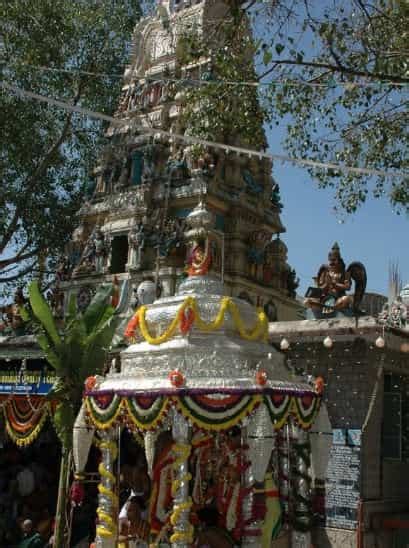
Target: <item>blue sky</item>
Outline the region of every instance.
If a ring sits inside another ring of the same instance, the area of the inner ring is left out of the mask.
[[[306,288],[312,284],[312,276],[316,275],[319,266],[326,261],[328,252],[335,240],[339,243],[342,255],[347,265],[354,260],[359,260],[366,266],[368,277],[367,291],[388,294],[388,273],[389,263],[398,261],[403,284],[409,283],[409,221],[408,216],[395,214],[386,199],[370,199],[353,215],[346,215],[342,221],[333,213],[334,199],[330,190],[318,189],[306,170],[295,167],[288,163],[274,162],[273,174],[280,187],[282,201],[284,206],[281,218],[288,231],[281,236],[288,248],[288,260],[290,265],[295,268],[300,279],[299,294],[304,295]],[[271,153],[285,153],[280,143],[284,136],[283,130],[277,129],[267,134]]]
[[[335,203],[332,191],[319,189],[306,170],[288,163],[274,162],[273,175],[280,186],[282,202],[284,206],[281,219],[288,231],[281,236],[288,248],[288,263],[295,268],[300,279],[299,295],[304,295],[306,288],[312,284],[312,277],[316,275],[319,266],[326,261],[328,252],[335,241],[339,243],[342,255],[347,265],[354,260],[360,261],[366,266],[368,277],[367,291],[388,294],[388,272],[390,262],[399,262],[400,272],[403,284],[409,283],[409,248],[408,244],[409,228],[409,216],[395,214],[387,199],[370,199],[353,215],[344,215],[343,221],[333,212]],[[297,7],[298,19],[292,20],[283,27],[272,28],[273,20],[259,16],[253,22],[254,32],[257,37],[268,36],[268,41],[280,32],[296,37],[297,47],[304,49],[308,57],[313,57],[316,52],[312,50],[314,38],[309,31],[300,30],[299,21],[303,19],[303,8],[301,2]],[[281,145],[285,137],[285,123],[289,119],[285,119],[271,131],[266,128],[271,153],[280,154],[288,154]],[[332,4],[327,1],[312,4],[317,16]],[[263,63],[259,62],[259,70],[264,70]],[[349,9],[354,9],[354,4],[347,4]]]

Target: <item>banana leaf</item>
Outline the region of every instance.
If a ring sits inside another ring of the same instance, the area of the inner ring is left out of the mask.
[[[83,315],[83,319],[86,327],[87,333],[91,333],[100,322],[104,315],[108,304],[108,300],[112,293],[113,288],[112,283],[104,286],[100,287],[85,311]]]
[[[43,351],[46,359],[49,363],[55,370],[58,375],[61,371],[61,361],[60,357],[51,347],[48,337],[43,333],[39,333],[35,336],[40,347]]]
[[[101,329],[89,342],[84,350],[84,352],[80,375],[84,380],[90,375],[103,373],[103,370],[106,362],[106,358],[118,323],[116,318],[109,322],[104,329]]]
[[[72,446],[73,436],[73,427],[75,419],[75,415],[73,407],[71,402],[63,401],[57,407],[53,416],[53,421],[55,428],[57,434],[65,450],[70,450]]]
[[[69,298],[68,303],[67,309],[65,317],[65,324],[67,328],[75,319],[77,313],[76,296],[75,294],[71,294]]]
[[[37,281],[33,281],[29,287],[30,304],[35,316],[41,324],[55,346],[61,344],[61,339],[58,332],[50,307],[42,295]]]

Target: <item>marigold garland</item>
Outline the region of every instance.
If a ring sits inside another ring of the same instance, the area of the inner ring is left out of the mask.
[[[21,447],[28,446],[36,440],[48,416],[51,412],[51,406],[49,402],[38,403],[38,407],[34,411],[31,408],[26,412],[18,407],[17,400],[11,399],[3,408],[5,424],[7,433],[15,444]]]
[[[193,542],[193,534],[194,528],[190,523],[186,523],[186,531],[182,532],[174,532],[170,538],[171,543],[181,542],[185,542],[189,543]],[[172,526],[176,525],[180,519],[181,513],[185,511],[189,511],[193,504],[191,500],[175,505],[172,513],[170,519]]]
[[[25,447],[31,445],[37,438],[48,416],[49,410],[48,405],[44,410],[39,419],[37,423],[31,431],[22,433],[18,433],[11,422],[6,419],[6,430],[8,434],[11,439],[17,446],[21,447]]]
[[[301,428],[308,430],[314,422],[320,407],[320,397],[313,395],[310,405],[304,406],[300,400],[301,396],[291,395],[282,395],[282,401],[275,402],[273,395],[261,394],[247,395],[243,394],[238,403],[221,406],[210,411],[201,407],[200,401],[193,396],[158,396],[149,409],[143,412],[136,407],[132,405],[132,397],[123,396],[118,398],[113,414],[104,415],[104,409],[99,413],[97,401],[91,395],[85,398],[87,413],[87,420],[99,430],[105,430],[121,422],[127,424],[131,430],[142,432],[156,429],[165,419],[172,404],[176,406],[177,410],[197,427],[209,431],[219,431],[226,430],[240,423],[248,415],[263,401],[266,403],[274,430],[279,430],[287,422],[289,414],[293,416]]]
[[[115,411],[109,419],[103,422],[103,417],[101,416],[101,420],[98,419],[94,410],[91,403],[91,399],[87,397],[85,400],[86,406],[87,415],[91,418],[92,423],[95,425],[97,429],[102,430],[106,430],[110,429],[112,425],[116,422],[122,410],[124,404],[122,399],[119,400],[119,403]]]
[[[187,461],[191,452],[191,447],[189,444],[181,443],[176,443],[172,446],[172,450],[175,456],[172,466],[175,475],[181,465]],[[193,542],[194,529],[188,518],[187,523],[184,523],[185,531],[175,531],[170,538],[171,543],[187,543],[189,544]],[[170,522],[173,527],[177,526],[179,523],[181,518],[181,514],[186,511],[190,512],[193,503],[189,496],[188,500],[174,505],[170,518]],[[182,476],[172,481],[171,490],[173,498],[176,495],[183,482],[189,482],[192,477],[190,473],[187,473]]]
[[[171,490],[173,498],[180,487],[182,483],[183,482],[187,482],[191,481],[192,477],[193,476],[189,473],[188,473],[178,479],[173,480]]]
[[[97,511],[98,518],[101,523],[97,527],[97,536],[108,538],[115,536],[117,531],[117,527],[115,522],[111,515],[106,512],[103,508],[99,507],[98,506]],[[114,508],[114,512],[116,512],[118,504],[118,498],[113,490],[99,483],[98,488],[99,492],[111,500]],[[103,440],[98,445],[100,449],[104,449],[110,452],[110,455],[113,461],[117,458],[118,450],[116,443],[113,441],[107,441]],[[101,462],[98,467],[98,471],[101,477],[109,481],[113,484],[115,484],[116,478],[109,470],[107,470],[103,462]]]
[[[186,334],[194,325],[200,330],[206,332],[211,332],[220,328],[224,321],[226,312],[230,312],[235,326],[242,338],[249,341],[266,340],[268,333],[268,319],[262,309],[257,309],[257,320],[254,326],[249,328],[244,324],[237,306],[229,297],[223,297],[221,300],[220,308],[215,318],[209,322],[204,321],[200,316],[199,308],[196,298],[189,296],[184,300],[170,324],[161,335],[156,336],[152,336],[147,325],[146,316],[147,306],[141,306],[130,321],[125,332],[125,336],[133,340],[136,335],[136,329],[139,328],[143,338],[149,343],[153,345],[159,345],[169,340],[176,332],[178,328],[182,334]]]

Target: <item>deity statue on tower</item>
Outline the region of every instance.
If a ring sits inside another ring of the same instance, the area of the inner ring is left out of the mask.
[[[130,231],[128,235],[129,253],[128,270],[137,270],[141,269],[143,253],[145,246],[145,229],[142,220],[138,225],[133,227]]]
[[[312,310],[315,317],[326,317],[334,315],[340,310],[345,315],[359,312],[359,305],[362,300],[365,291],[367,279],[366,270],[363,264],[359,262],[353,262],[346,268],[340,252],[339,245],[335,242],[328,255],[328,263],[321,266],[315,279],[317,287],[311,287],[307,290],[305,302],[306,306]],[[353,295],[346,294],[352,287],[352,279],[355,283],[355,290]]]
[[[214,220],[212,215],[206,208],[202,201],[200,202],[187,218],[187,222],[192,228],[185,233],[186,241],[190,242],[190,249],[187,260],[187,274],[190,276],[202,276],[208,273],[212,261],[210,244],[209,243],[209,229],[213,224]]]

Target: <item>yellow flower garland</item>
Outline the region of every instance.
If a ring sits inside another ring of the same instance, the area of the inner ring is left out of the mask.
[[[86,409],[87,411],[87,415],[91,420],[98,430],[107,430],[111,428],[113,424],[117,421],[118,417],[122,411],[122,408],[124,404],[123,398],[120,402],[117,409],[112,417],[106,422],[102,422],[95,418],[92,408],[91,403],[89,398],[85,398]]]
[[[190,455],[191,449],[190,445],[186,444],[175,443],[172,448],[173,452],[174,452],[178,455],[180,455],[175,459],[174,464],[174,466],[177,467],[184,462],[184,461],[188,459],[189,455]]]
[[[110,514],[109,514],[102,508],[98,506],[97,511],[98,518],[102,523],[97,528],[97,535],[101,537],[109,538],[116,535],[117,529],[116,523]],[[114,513],[116,514],[118,503],[118,498],[114,491],[99,483],[98,487],[98,491],[107,497],[112,501],[114,508]],[[113,462],[116,458],[118,454],[117,444],[113,441],[106,441],[104,440],[98,443],[99,448],[109,450]],[[99,475],[115,484],[116,478],[104,465],[102,461],[99,465],[98,469]]]
[[[194,534],[194,528],[191,523],[186,523],[186,530],[182,532],[174,532],[170,537],[170,542],[173,543],[184,542],[189,544],[193,542]],[[170,520],[172,526],[175,526],[179,520],[182,512],[190,510],[193,504],[191,500],[181,503],[175,506],[172,513]]]
[[[185,475],[178,479],[173,480],[172,483],[171,490],[173,498],[181,485],[184,481],[188,482],[192,479],[192,475],[189,473]]]
[[[6,430],[8,434],[11,439],[17,446],[21,447],[25,447],[31,445],[35,440],[38,436],[51,410],[50,404],[48,402],[44,407],[41,417],[39,421],[33,430],[29,435],[20,437],[17,435],[15,433],[7,418],[6,412],[4,415]]]
[[[244,418],[246,416],[250,414],[258,404],[262,402],[262,396],[258,394],[251,396],[247,405],[241,412],[231,419],[223,422],[210,424],[200,419],[200,417],[192,414],[186,405],[184,405],[180,399],[174,397],[175,404],[184,417],[192,421],[192,423],[201,428],[211,431],[221,431],[229,429],[240,423]]]
[[[184,463],[189,457],[191,450],[190,444],[176,443],[172,446],[172,451],[176,454],[172,467],[176,471],[180,465]],[[171,543],[185,543],[189,544],[193,542],[194,534],[194,529],[189,520],[186,524],[186,530],[182,531],[177,531],[172,534],[170,538]],[[173,527],[177,525],[180,520],[181,513],[185,511],[190,511],[193,503],[190,498],[186,501],[178,504],[174,506],[170,518],[170,522]],[[173,497],[175,496],[182,483],[190,481],[192,477],[189,472],[181,477],[172,481],[171,491]]]
[[[147,306],[141,306],[137,311],[135,315],[139,320],[139,328],[144,339],[149,343],[153,345],[159,345],[169,340],[175,333],[179,326],[181,314],[190,308],[194,314],[193,324],[195,324],[200,331],[210,332],[214,331],[222,326],[226,312],[230,312],[235,326],[241,337],[246,340],[253,341],[260,339],[266,341],[268,333],[268,321],[263,309],[257,309],[257,320],[255,325],[251,328],[246,327],[241,317],[237,305],[228,297],[221,298],[221,306],[216,316],[212,321],[206,322],[201,318],[197,301],[194,297],[188,296],[180,306],[174,318],[169,325],[161,335],[155,337],[150,334],[146,319]]]

